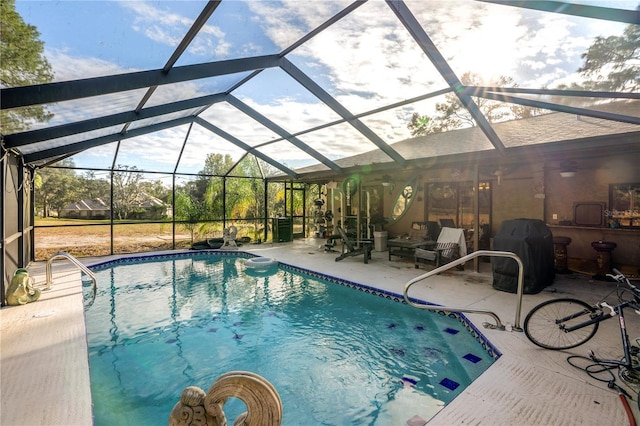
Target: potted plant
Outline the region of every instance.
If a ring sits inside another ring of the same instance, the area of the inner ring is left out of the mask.
[[[383,231],[384,229],[384,224],[385,226],[388,222],[388,221],[382,214],[378,213],[374,213],[370,219],[370,224],[374,226],[374,231]]]

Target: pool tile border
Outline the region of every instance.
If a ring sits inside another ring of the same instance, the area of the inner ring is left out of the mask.
[[[180,258],[207,257],[214,256],[248,258],[259,257],[243,251],[211,250],[199,250],[195,251],[175,252],[170,253],[141,255],[137,254],[129,255],[89,265],[88,267],[93,270],[99,270],[114,265],[135,263],[148,260],[166,260]],[[363,284],[288,264],[282,262],[278,262],[280,266],[286,269],[301,273],[333,283],[399,303],[407,304],[402,295]],[[463,314],[441,310],[436,310],[439,315],[448,316],[459,321],[481,345],[490,357],[496,361],[502,354]],[[421,299],[411,298],[412,302],[441,306]]]
[[[280,262],[280,265],[286,268],[328,281],[332,283],[348,287],[366,293],[387,299],[398,303],[407,304],[402,295],[373,287],[333,276],[317,272]],[[498,359],[502,354],[462,313],[450,312],[443,310],[437,310],[436,313],[443,316],[448,316],[459,321],[471,334],[475,340],[479,342],[492,359]],[[411,298],[413,302],[437,306],[441,306],[421,299]]]

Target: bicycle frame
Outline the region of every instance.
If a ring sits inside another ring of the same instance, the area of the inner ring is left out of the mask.
[[[624,356],[624,361],[609,359],[596,358],[594,353],[590,350],[590,358],[595,361],[614,365],[626,367],[629,371],[633,369],[633,364],[631,356],[631,346],[627,331],[626,324],[624,317],[624,308],[632,305],[631,301],[623,303],[612,307],[608,306],[604,306],[612,309],[612,314],[602,314],[593,319],[592,320],[567,329],[567,332],[587,326],[596,322],[600,322],[613,317],[614,316],[618,316],[622,343]]]
[[[524,327],[525,334],[535,344],[545,349],[558,350],[569,349],[582,345],[594,336],[598,329],[599,323],[610,318],[617,316],[625,359],[611,360],[597,359],[593,353],[589,354],[594,361],[605,362],[613,366],[623,366],[630,370],[637,371],[640,380],[640,366],[633,368],[637,348],[631,346],[628,335],[624,313],[624,309],[631,307],[640,314],[640,290],[630,282],[625,276],[614,269],[615,275],[608,275],[618,282],[618,297],[621,302],[613,307],[604,301],[591,305],[581,300],[572,298],[562,298],[547,300],[534,307],[526,317]],[[625,292],[630,290],[633,298],[627,298]]]
[[[594,317],[590,320],[581,323],[571,327],[564,327],[562,324],[572,319],[580,317],[585,311],[580,312],[555,320],[556,324],[560,324],[562,329],[566,332],[571,332],[578,329],[583,328],[589,325],[601,322],[614,316],[617,314],[613,308],[607,305],[596,304],[598,305],[593,306],[593,309],[600,309],[604,306],[612,309],[611,314],[605,314],[603,313]]]
[[[624,313],[624,309],[630,307],[640,314],[640,289],[634,285],[622,274],[617,270],[613,268],[614,275],[606,274],[618,283],[618,296],[619,304],[612,306],[604,301],[591,305],[579,299],[568,297],[547,300],[537,305],[528,313],[524,323],[524,331],[527,337],[535,344],[545,349],[560,350],[572,349],[585,343],[593,337],[598,329],[599,323],[617,315],[624,355],[624,359],[607,359],[597,358],[593,351],[589,350],[589,358],[596,363],[597,370],[592,372],[608,372],[611,376],[610,380],[599,380],[607,382],[609,388],[616,388],[630,418],[630,423],[636,425],[631,410],[625,397],[632,398],[623,388],[615,384],[615,377],[610,370],[617,366],[620,378],[629,383],[640,384],[640,364],[633,365],[635,361],[640,361],[639,356],[640,348],[631,345],[629,340]],[[624,293],[630,289],[633,297],[629,301]],[[590,366],[583,369],[591,376]],[[573,355],[567,359],[570,364],[577,367],[568,360],[577,356]],[[640,396],[637,403],[640,410]],[[588,315],[588,320],[582,320]],[[573,325],[576,321],[583,321]]]
[[[594,322],[599,322],[617,315],[619,320],[619,325],[624,355],[624,361],[614,360],[608,360],[596,358],[594,353],[590,351],[590,357],[595,361],[604,362],[612,365],[623,366],[629,371],[633,371],[633,362],[631,356],[631,346],[628,335],[624,315],[624,308],[632,306],[637,309],[635,302],[627,301],[615,306],[610,306],[605,303],[598,304],[599,308],[606,307],[612,310],[610,314],[602,314],[588,322],[580,326],[585,326]],[[635,299],[638,295],[639,291],[637,287],[630,283],[628,279],[616,269],[614,267],[613,271],[616,275],[607,274],[608,276],[619,282],[627,285],[631,290]],[[575,329],[580,327],[571,327]]]

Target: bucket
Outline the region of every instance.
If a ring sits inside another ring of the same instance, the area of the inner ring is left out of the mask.
[[[386,251],[387,249],[388,232],[386,231],[375,231],[373,232],[374,240],[374,250],[378,252]]]

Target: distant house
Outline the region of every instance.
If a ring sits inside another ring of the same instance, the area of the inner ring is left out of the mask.
[[[105,198],[97,198],[93,199],[87,199],[72,203],[64,207],[60,212],[60,217],[64,218],[83,219],[108,219],[110,216],[110,200]]]
[[[140,198],[140,203],[136,208],[132,218],[137,219],[144,219],[151,220],[162,219],[171,214],[171,206],[165,203],[161,200],[146,193],[140,193],[139,200]]]
[[[96,198],[94,199],[87,199],[72,203],[64,207],[60,213],[60,217],[64,218],[83,219],[110,219],[111,203],[109,198]],[[133,210],[130,219],[144,219],[151,220],[164,218],[171,214],[171,206],[166,204],[161,200],[145,193],[141,193],[139,198],[140,200]]]

